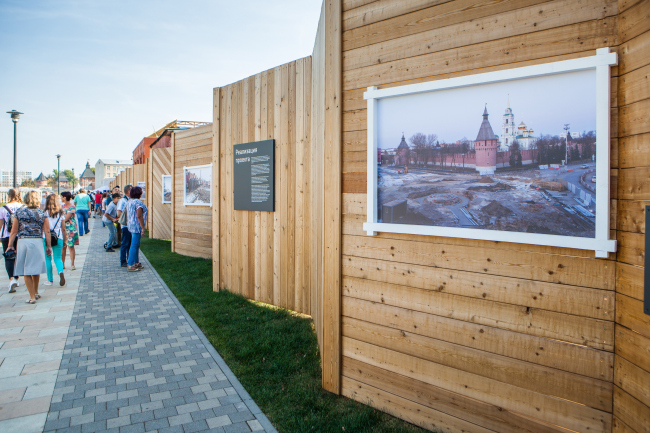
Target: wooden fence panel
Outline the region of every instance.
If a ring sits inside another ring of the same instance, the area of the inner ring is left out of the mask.
[[[173,193],[174,221],[172,232],[174,251],[180,254],[197,257],[212,258],[212,211],[210,206],[184,206],[184,167],[207,165],[212,163],[212,123],[201,127],[174,132],[173,183],[174,195]],[[197,157],[193,158],[184,157],[193,154]],[[217,198],[213,191],[213,201]]]
[[[649,204],[648,174],[650,170],[650,118],[647,111],[650,106],[650,86],[647,78],[650,67],[650,0],[620,3],[619,27],[620,47],[618,98],[620,109],[618,120],[620,165],[618,188],[619,205],[618,214],[618,264],[616,286],[616,313],[614,390],[614,432],[650,433],[650,316],[643,314],[642,304],[643,298],[645,247],[645,206]]]
[[[151,185],[149,191],[151,195],[150,209],[153,215],[150,226],[150,237],[157,239],[171,239],[171,203],[163,203],[163,190],[162,177],[165,175],[171,175],[171,148],[159,148],[157,149],[152,149],[150,159],[152,168]]]
[[[316,246],[310,242],[312,215],[307,204],[312,183],[311,105],[312,78],[311,57],[289,63],[222,88],[215,95],[215,109],[219,109],[219,132],[214,133],[215,149],[219,149],[220,178],[218,196],[220,201],[219,220],[219,252],[214,251],[214,260],[220,267],[214,270],[214,277],[219,279],[219,288],[225,288],[249,298],[311,315],[311,295],[309,291],[311,279],[310,265]],[[275,138],[275,213],[238,211],[233,209],[232,160],[233,146],[237,144]]]
[[[368,238],[362,229],[366,211],[366,153],[367,115],[363,93],[368,86],[393,86],[593,55],[598,47],[617,47],[619,2],[612,0],[581,2],[572,0],[487,2],[480,4],[465,0],[442,2],[383,0],[379,2],[344,1],[350,7],[343,12],[343,43],[342,196],[343,394],[382,409],[426,427],[444,427],[451,431],[560,431],[612,431],[615,375],[620,371],[634,377],[618,385],[631,387],[639,399],[638,379],[647,377],[636,369],[614,361],[616,295],[616,257],[596,259],[589,253],[569,249],[384,233]],[[618,132],[621,127],[616,93],[618,86],[617,68],[612,68],[612,156],[618,160]],[[626,129],[641,134],[648,123],[640,114],[646,105],[637,98],[623,120]],[[628,264],[639,265],[637,237],[624,257]],[[624,193],[646,198],[627,181],[640,177],[633,171],[624,180]],[[612,234],[621,217],[613,200]],[[620,179],[617,168],[612,171],[613,180]],[[639,86],[627,85],[625,95]],[[627,27],[638,33],[638,23]],[[630,309],[636,305],[624,299]],[[637,52],[639,44],[629,43]]]

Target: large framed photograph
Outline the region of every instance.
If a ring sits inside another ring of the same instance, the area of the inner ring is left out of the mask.
[[[162,175],[162,203],[167,204],[172,203],[172,175]]]
[[[363,94],[368,104],[368,214],[364,229],[370,235],[383,232],[429,235],[534,244],[593,250],[598,258],[616,250],[616,241],[609,239],[610,66],[617,63],[616,55],[605,48],[590,57],[384,89],[370,88]]]
[[[184,206],[212,206],[212,164],[208,165],[189,167],[184,167]]]
[[[146,182],[138,182],[137,185],[139,187],[142,189],[142,193],[141,200],[146,200],[146,194],[147,196],[146,189]]]

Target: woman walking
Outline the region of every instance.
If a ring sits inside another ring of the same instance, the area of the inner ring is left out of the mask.
[[[59,284],[61,287],[65,286],[65,279],[63,271],[62,252],[63,246],[66,239],[66,233],[64,221],[64,212],[61,207],[59,197],[55,194],[51,194],[46,198],[45,213],[48,218],[50,230],[55,234],[56,240],[56,245],[51,244],[52,254],[46,256],[47,281],[43,285],[53,285],[53,279],[52,260],[54,261],[59,277]],[[46,238],[51,237],[50,233],[44,233],[43,248],[46,249]]]
[[[3,252],[7,254],[9,244],[11,220],[16,211],[23,206],[22,200],[19,195],[17,189],[9,189],[7,194],[10,201],[0,208],[0,237],[3,248]],[[15,258],[10,258],[15,254],[8,254],[9,257],[5,257],[5,266],[9,281],[9,293],[14,293],[19,285],[18,277],[14,275],[14,270]],[[13,248],[15,253],[16,245],[16,241],[14,241]]]
[[[64,200],[63,209],[65,215],[64,219],[65,229],[67,233],[67,242],[63,245],[61,258],[63,265],[63,269],[65,269],[66,250],[70,249],[71,266],[71,270],[76,270],[74,263],[76,255],[75,246],[79,245],[78,226],[76,218],[76,208],[72,199],[72,194],[66,191],[61,194]]]
[[[76,209],[77,217],[79,225],[79,236],[87,235],[89,232],[88,220],[89,216],[89,209],[90,197],[86,194],[86,190],[82,188],[79,192],[74,198],[74,202]]]
[[[139,250],[141,237],[144,233],[147,217],[148,210],[146,206],[140,199],[142,195],[142,187],[131,187],[130,194],[131,199],[128,201],[126,206],[128,229],[131,234],[131,242],[128,257],[128,266],[127,268],[129,272],[135,272],[140,271],[143,267],[139,262]]]
[[[45,255],[52,255],[49,232],[49,221],[44,212],[40,208],[40,194],[36,191],[29,191],[23,198],[25,206],[17,210],[13,217],[12,230],[9,242],[9,250],[13,250],[13,241],[17,238],[21,239],[17,246],[14,275],[24,276],[25,281],[30,297],[26,302],[34,305],[40,297],[38,290],[40,275],[46,272]],[[44,233],[49,235],[45,238],[46,246],[44,251],[42,244],[42,238]]]

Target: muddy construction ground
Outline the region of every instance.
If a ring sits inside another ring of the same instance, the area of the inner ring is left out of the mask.
[[[407,200],[408,210],[406,215],[392,222],[396,223],[485,229],[505,231],[587,237],[595,237],[595,218],[586,217],[559,202],[541,188],[533,172],[523,171],[486,176],[475,174],[456,174],[419,171],[412,170],[407,174],[398,174],[397,170],[389,168],[379,168],[378,197],[379,206],[397,200]]]

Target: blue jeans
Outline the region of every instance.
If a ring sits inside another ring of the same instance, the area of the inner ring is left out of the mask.
[[[139,263],[139,249],[141,241],[141,233],[131,233],[131,240],[129,253],[128,260],[128,266],[132,266],[137,263]]]
[[[109,236],[107,244],[107,248],[111,248],[117,244],[117,231],[115,226],[114,223],[109,222],[106,226],[107,227],[109,232]]]
[[[76,210],[79,226],[79,236],[83,236],[85,234],[89,233],[88,222],[89,215],[89,211],[87,210]]]
[[[120,259],[121,265],[127,265],[127,261],[132,239],[131,240],[131,235],[127,227],[122,227],[122,241],[120,251]]]

